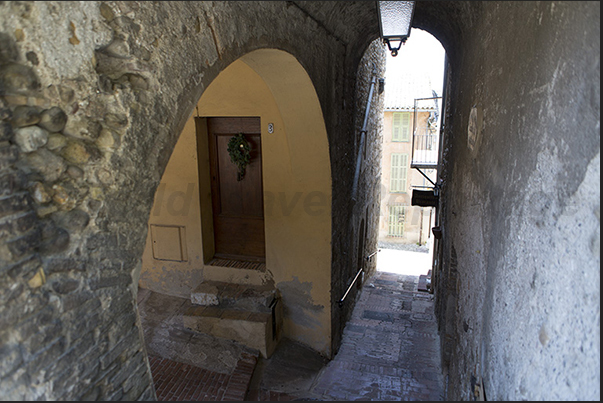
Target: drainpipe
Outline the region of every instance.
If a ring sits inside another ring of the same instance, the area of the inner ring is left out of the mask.
[[[364,146],[366,139],[367,128],[370,109],[371,106],[373,93],[376,82],[376,71],[374,68],[372,77],[364,119],[363,126],[361,130],[361,135],[360,146],[358,150],[355,173],[353,186],[352,191],[352,199],[355,203],[358,189],[358,185],[361,168],[362,161],[362,157]]]

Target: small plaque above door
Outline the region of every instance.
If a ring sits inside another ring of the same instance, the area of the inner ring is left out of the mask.
[[[187,261],[186,239],[185,234],[185,227],[181,226],[171,226],[150,224],[153,258],[158,260],[181,261]]]

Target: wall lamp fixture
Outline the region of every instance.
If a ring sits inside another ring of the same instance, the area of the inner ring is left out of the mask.
[[[381,36],[384,42],[388,47],[393,57],[397,56],[398,51],[410,35],[411,25],[414,12],[415,1],[377,1]]]

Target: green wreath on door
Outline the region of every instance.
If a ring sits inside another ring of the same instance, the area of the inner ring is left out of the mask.
[[[241,181],[244,177],[246,172],[246,168],[250,161],[250,146],[243,133],[239,133],[238,135],[234,136],[229,140],[227,149],[231,160],[238,168],[237,177],[237,181]]]

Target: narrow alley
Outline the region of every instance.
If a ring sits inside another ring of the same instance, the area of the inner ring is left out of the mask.
[[[600,401],[600,2],[541,1],[0,1],[0,401],[268,401],[303,400]]]
[[[377,271],[366,283],[359,296],[351,318],[344,330],[342,346],[333,360],[329,361],[299,343],[284,338],[270,359],[262,359],[256,351],[226,341],[195,333],[183,327],[180,316],[189,307],[190,301],[158,294],[141,288],[139,296],[139,307],[158,400],[244,400],[267,401],[300,400],[339,400],[343,401],[364,400],[378,401],[397,400],[445,400],[445,383],[440,364],[439,340],[433,310],[433,294],[418,291],[419,276]]]

